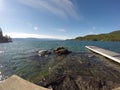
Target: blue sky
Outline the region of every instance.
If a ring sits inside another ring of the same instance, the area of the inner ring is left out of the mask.
[[[47,38],[68,39],[77,37],[78,36],[83,36],[88,34],[92,34],[107,33],[115,30],[119,30],[120,28],[120,0],[0,0],[0,26],[3,30],[4,34],[8,34],[12,37],[19,37],[23,38],[27,37],[46,38]]]

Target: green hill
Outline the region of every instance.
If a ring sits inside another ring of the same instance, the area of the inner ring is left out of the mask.
[[[93,35],[89,35],[82,37],[76,37],[75,40],[82,40],[95,41],[120,41],[120,30],[116,31],[110,33],[104,34]]]

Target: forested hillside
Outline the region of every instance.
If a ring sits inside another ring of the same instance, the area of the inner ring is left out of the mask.
[[[110,33],[104,34],[93,35],[89,35],[82,37],[78,37],[74,39],[76,40],[86,40],[91,41],[89,40],[94,41],[120,41],[120,30],[116,31]]]

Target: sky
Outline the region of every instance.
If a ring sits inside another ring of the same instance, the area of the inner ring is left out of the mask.
[[[4,33],[4,35],[9,35],[13,38],[26,38],[30,37],[37,38],[48,38],[65,39],[69,39],[90,34],[108,33],[116,30],[120,30],[120,0],[0,0],[0,26],[2,29]]]

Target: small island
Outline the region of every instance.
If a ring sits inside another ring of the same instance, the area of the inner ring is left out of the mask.
[[[81,40],[94,41],[120,41],[120,30],[119,30],[105,34],[92,35],[88,35],[83,37],[76,37],[75,40]]]
[[[11,40],[10,36],[5,35],[7,36],[3,36],[3,33],[1,27],[0,29],[0,43],[3,43],[12,42],[12,38]]]

